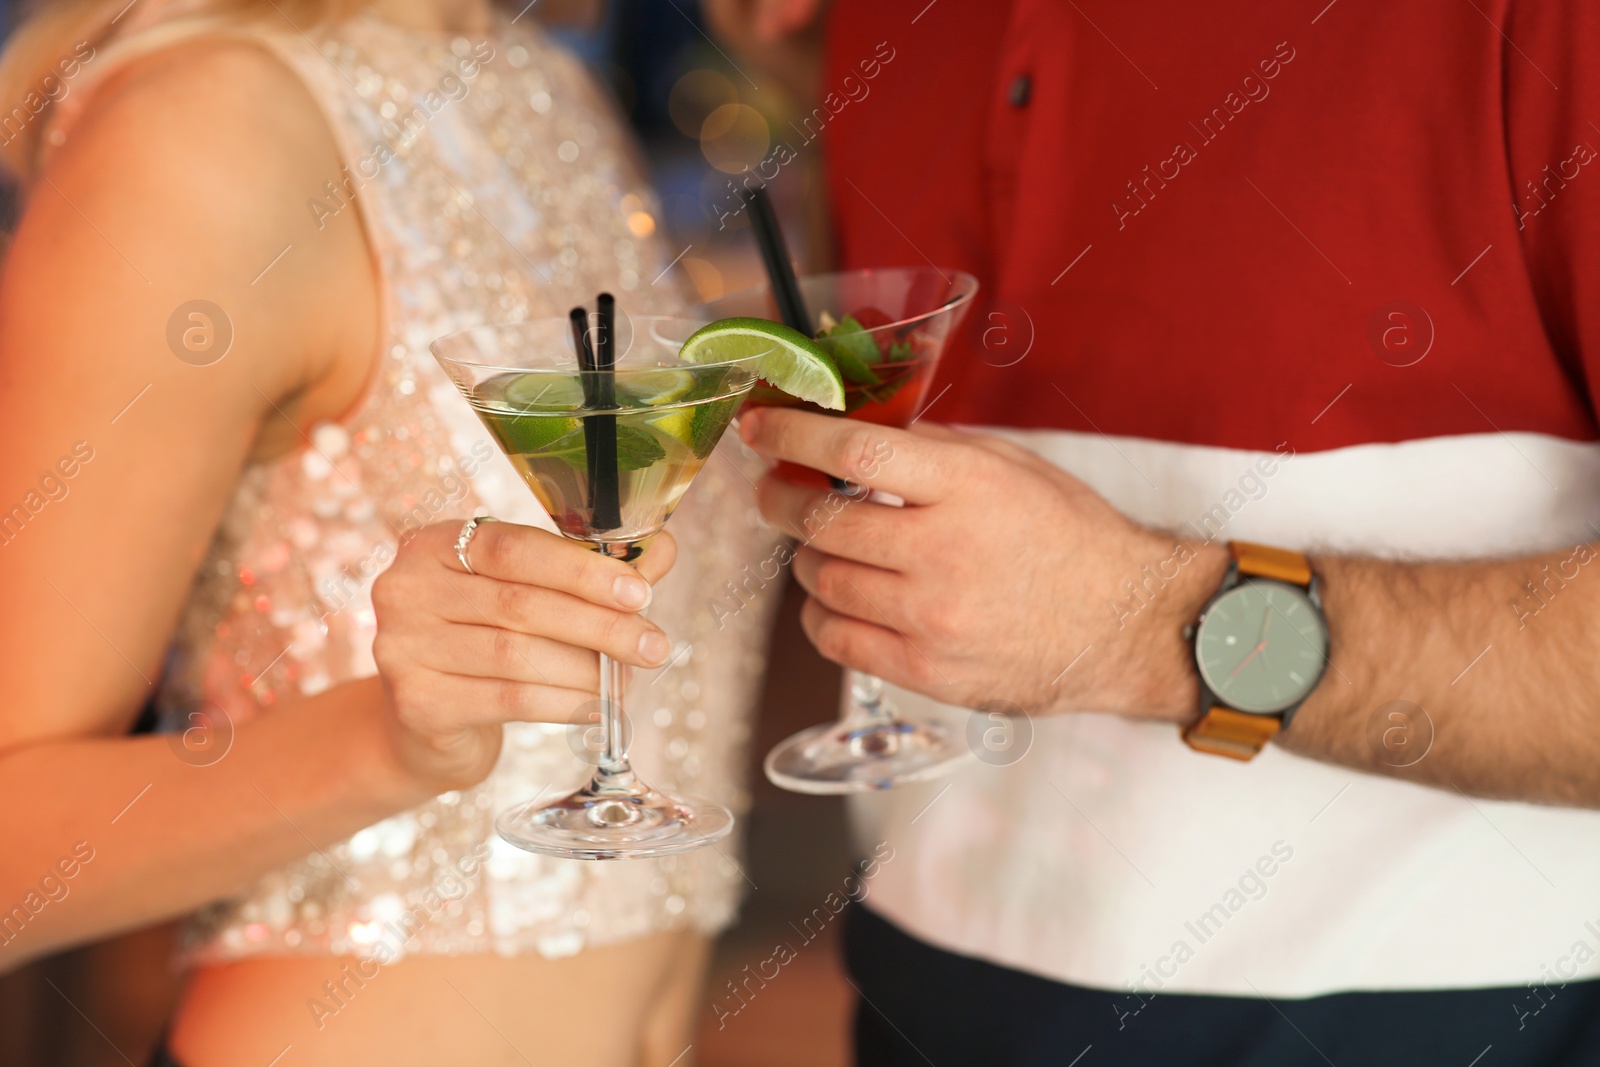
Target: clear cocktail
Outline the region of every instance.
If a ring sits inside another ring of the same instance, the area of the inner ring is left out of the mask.
[[[829,403],[844,403],[836,369],[805,337],[733,324],[696,330],[703,319],[642,318],[614,320],[610,298],[602,294],[598,325],[579,307],[568,318],[472,329],[436,340],[433,353],[564,535],[617,559],[634,560],[644,540],[660,531],[721,437],[759,375]],[[571,858],[600,859],[670,855],[710,844],[731,831],[734,815],[714,800],[664,794],[638,779],[625,754],[622,668],[601,652],[599,696],[602,743],[595,770],[585,787],[551,802],[530,801],[499,814],[496,825],[502,838],[528,851]]]
[[[756,362],[746,359],[721,362],[705,351],[697,364],[679,360],[679,351],[699,321],[641,317],[608,327],[587,327],[606,353],[605,370],[594,370],[593,348],[586,342],[587,361],[575,351],[571,318],[473,329],[441,338],[432,346],[436,356],[563,534],[616,558],[632,560],[643,540],[660,531],[756,380]],[[721,804],[701,798],[668,795],[642,782],[625,755],[622,665],[601,654],[599,694],[602,744],[594,772],[584,788],[551,802],[531,801],[501,813],[496,824],[501,837],[528,851],[573,858],[600,859],[669,855],[710,844],[730,832],[734,816]]]
[[[506,372],[474,386],[468,400],[519,473],[567,537],[592,542],[638,540],[660,530],[713,450],[752,385],[752,372],[736,367],[624,367],[615,374],[617,405],[604,411],[584,410],[581,375]],[[619,523],[602,528],[596,525],[584,421],[609,417],[615,421]]]

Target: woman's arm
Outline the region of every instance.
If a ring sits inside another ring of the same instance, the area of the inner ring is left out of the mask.
[[[12,750],[0,758],[0,817],[6,843],[0,875],[0,972],[61,948],[176,915],[237,890],[260,875],[433,795],[392,753],[380,680],[374,678],[289,704],[240,726],[223,761],[201,768],[179,760],[164,737],[60,739]],[[33,912],[24,901],[32,892],[36,908],[54,886],[58,897]],[[91,861],[72,865],[75,846],[79,857],[92,850]]]
[[[207,769],[186,765],[158,738],[121,738],[153,690],[167,644],[199,563],[246,460],[264,448],[294,447],[297,421],[353,392],[375,342],[376,292],[356,212],[341,213],[318,232],[304,201],[339,170],[339,156],[323,121],[298,81],[267,54],[245,44],[188,46],[133,67],[106,86],[33,188],[0,281],[0,574],[5,606],[0,623],[0,812],[6,847],[0,859],[0,907],[10,912],[79,840],[95,850],[62,899],[42,909],[0,951],[0,967],[75,940],[172,914],[235,887],[263,871],[426,796],[381,743],[381,691],[376,684],[344,687],[242,726],[227,760]],[[179,307],[201,298],[224,309],[208,354],[202,332],[169,344],[169,321]],[[204,365],[230,327],[233,339],[223,359]]]
[[[451,549],[455,528],[429,527],[407,542],[374,590],[383,678],[347,684],[241,723],[227,757],[205,768],[181,761],[165,739],[123,736],[156,684],[160,662],[209,541],[247,461],[301,447],[305,427],[343,411],[360,393],[376,343],[377,296],[366,243],[353,209],[319,223],[305,204],[340,174],[339,156],[319,112],[295,76],[249,45],[210,43],[163,54],[107,85],[35,187],[0,281],[0,840],[0,970],[59,947],[181,913],[429,796],[481,780],[493,765],[505,720],[562,720],[597,688],[596,647],[638,667],[659,664],[657,629],[638,615],[650,593],[630,568],[539,531],[497,523],[472,543],[480,577],[462,573]],[[199,298],[222,308],[233,334],[225,357],[208,362],[204,334],[181,337],[194,323],[173,311]],[[673,558],[669,539],[639,562],[645,579],[659,578]]]

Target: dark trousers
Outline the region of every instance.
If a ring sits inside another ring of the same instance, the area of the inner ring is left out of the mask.
[[[849,908],[845,938],[848,970],[859,991],[854,1030],[857,1067],[1370,1067],[1600,1067],[1600,980],[1548,986],[1417,992],[1348,993],[1293,1000],[1160,993],[1145,997],[1063,984],[937,949],[912,937],[863,906]]]

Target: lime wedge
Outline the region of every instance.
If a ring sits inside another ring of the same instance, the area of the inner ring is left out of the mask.
[[[845,406],[844,383],[835,360],[813,340],[784,325],[757,318],[727,318],[712,323],[695,332],[683,345],[679,357],[691,363],[715,363],[759,357],[759,376],[773,386],[793,396],[831,410],[843,410]]]
[[[677,401],[689,394],[696,382],[694,372],[680,368],[655,368],[621,373],[617,378],[617,390],[637,403],[647,406],[656,406]]]

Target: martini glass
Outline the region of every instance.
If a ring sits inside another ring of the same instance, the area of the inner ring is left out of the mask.
[[[846,384],[846,416],[901,429],[911,424],[922,410],[939,359],[967,311],[979,284],[964,272],[927,267],[862,270],[802,277],[798,285],[820,344],[835,356]],[[886,697],[882,680],[866,672],[848,671],[850,702],[841,719],[796,733],[770,750],[763,765],[768,778],[783,789],[810,794],[839,794],[879,790],[932,778],[952,771],[972,755],[965,742],[942,723],[906,718]],[[695,310],[710,319],[742,315],[776,318],[778,306],[767,285],[728,295]],[[823,411],[758,382],[748,402]],[[824,488],[831,484],[825,474],[782,462],[777,473],[788,481]],[[833,490],[861,502],[859,488],[846,484]],[[866,498],[879,506],[901,503],[882,493]]]
[[[574,350],[574,325],[566,318],[469,329],[434,341],[431,350],[566,538],[588,543],[597,552],[630,562],[641,554],[641,542],[660,531],[713,449],[756,380],[754,359],[684,363],[677,354],[700,320],[619,316],[610,341],[614,370],[585,370]],[[601,746],[594,772],[583,788],[551,802],[531,801],[502,812],[495,823],[502,838],[527,851],[570,858],[607,859],[671,855],[710,844],[730,833],[735,817],[724,806],[703,798],[668,795],[645,784],[632,769],[626,756],[623,666],[600,653]]]

